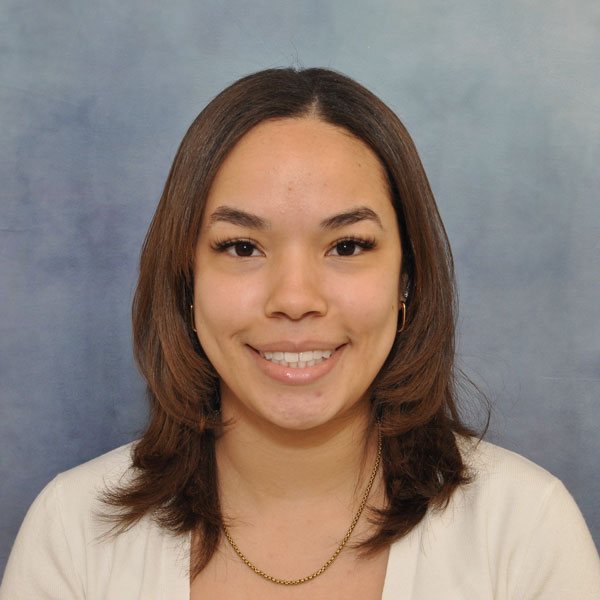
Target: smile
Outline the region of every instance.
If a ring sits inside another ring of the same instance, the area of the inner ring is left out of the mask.
[[[302,369],[307,367],[311,367],[330,358],[334,351],[330,350],[311,350],[313,351],[293,352],[285,352],[281,351],[269,352],[260,352],[261,356],[272,363],[296,369]]]

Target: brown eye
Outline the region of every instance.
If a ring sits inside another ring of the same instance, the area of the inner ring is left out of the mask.
[[[360,255],[375,248],[376,247],[376,243],[375,239],[364,239],[353,237],[346,238],[340,239],[330,248],[328,255],[333,256],[348,257]]]
[[[253,241],[246,239],[231,239],[233,240],[218,241],[211,244],[212,247],[216,252],[226,254],[232,257],[236,257],[245,258],[262,256],[262,253]]]
[[[233,248],[236,255],[242,257],[249,257],[253,255],[255,247],[252,243],[245,241],[240,241],[233,244]]]
[[[347,239],[349,240],[342,240],[337,243],[335,247],[336,253],[341,256],[351,256],[355,254],[357,246],[357,243],[353,240]]]

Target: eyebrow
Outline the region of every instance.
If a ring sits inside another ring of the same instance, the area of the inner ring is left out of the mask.
[[[231,224],[254,229],[264,230],[269,228],[268,222],[258,216],[239,209],[226,206],[220,206],[210,215],[210,225],[220,222],[230,223]]]
[[[270,223],[264,219],[256,215],[243,210],[227,206],[220,206],[210,215],[209,224],[211,226],[219,222],[223,222],[247,228],[262,230],[266,230],[270,228]],[[365,206],[361,206],[329,217],[320,223],[320,228],[328,230],[337,229],[357,223],[366,220],[374,221],[382,230],[383,228],[381,221],[377,214],[371,209]]]
[[[370,220],[374,222],[383,230],[383,227],[381,221],[376,213],[370,208],[362,206],[363,207],[357,207],[330,217],[321,222],[321,227],[324,229],[335,229],[344,227],[365,220]]]

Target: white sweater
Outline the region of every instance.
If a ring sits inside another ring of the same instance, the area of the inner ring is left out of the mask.
[[[484,442],[463,451],[475,477],[473,482],[455,492],[446,510],[431,513],[407,536],[391,546],[382,600],[589,600],[600,600],[600,559],[584,521],[574,501],[560,481],[523,457]],[[96,496],[106,487],[122,480],[130,465],[130,444],[57,476],[40,494],[27,514],[12,551],[0,590],[0,600],[130,600],[189,600],[189,536],[176,537],[162,530],[149,517],[118,537],[99,538],[106,527],[95,515],[103,509]]]

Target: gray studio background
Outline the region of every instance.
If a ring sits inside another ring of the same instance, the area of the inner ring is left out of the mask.
[[[205,0],[201,2],[4,0],[0,9],[0,200],[0,370],[0,573],[26,509],[42,486],[56,473],[137,437],[145,418],[143,387],[131,359],[129,316],[139,249],[180,139],[197,113],[218,91],[242,75],[270,66],[329,66],[354,77],[381,96],[403,119],[420,150],[454,249],[460,293],[460,363],[494,403],[489,439],[524,454],[559,476],[575,496],[599,544],[600,371],[599,274],[600,173],[600,5],[594,0],[539,0],[387,1]]]

